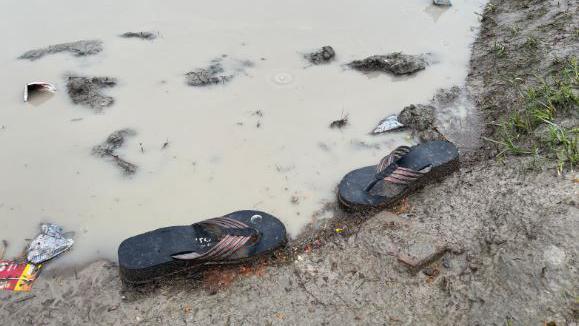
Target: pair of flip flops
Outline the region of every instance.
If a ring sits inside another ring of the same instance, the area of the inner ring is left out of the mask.
[[[287,240],[285,225],[273,215],[259,211],[246,210],[239,211],[186,226],[176,226],[163,228],[132,237],[122,242],[118,249],[119,265],[122,279],[128,283],[134,284],[145,283],[161,277],[188,270],[200,269],[208,265],[237,263],[270,253],[286,244]],[[458,150],[452,143],[444,141],[433,141],[411,147],[400,146],[381,160],[379,164],[358,169],[347,174],[338,186],[338,199],[342,205],[352,209],[376,209],[390,206],[413,191],[450,173],[458,168]]]

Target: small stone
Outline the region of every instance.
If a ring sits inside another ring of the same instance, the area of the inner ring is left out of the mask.
[[[553,267],[562,265],[565,261],[566,259],[566,255],[564,251],[558,247],[553,245],[550,246],[544,250],[543,257],[546,262]]]
[[[432,277],[438,275],[440,273],[438,269],[430,267],[425,267],[422,272],[426,275]]]
[[[443,257],[442,260],[442,266],[445,268],[449,269],[451,266],[450,259],[447,257]]]

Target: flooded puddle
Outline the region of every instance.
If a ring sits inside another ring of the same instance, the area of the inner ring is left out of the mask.
[[[5,43],[0,58],[2,96],[0,100],[0,181],[0,238],[10,241],[8,255],[17,255],[25,245],[24,239],[34,237],[42,220],[57,223],[76,234],[74,250],[61,258],[63,262],[83,262],[99,257],[115,259],[117,245],[126,237],[163,226],[187,224],[241,209],[258,209],[270,212],[284,221],[293,236],[327,203],[335,200],[334,190],[341,177],[353,168],[374,163],[396,146],[414,142],[404,131],[374,136],[368,134],[380,120],[412,103],[427,103],[438,89],[463,84],[467,71],[468,59],[482,0],[462,1],[449,8],[434,7],[429,0],[387,1],[299,1],[290,3],[256,0],[248,2],[218,1],[203,4],[190,1],[64,1],[57,3],[36,0],[6,4],[0,16],[0,29]],[[385,54],[397,51],[413,54],[431,53],[435,62],[415,75],[397,78],[385,73],[365,74],[344,67],[346,63],[375,54]],[[99,111],[72,102],[66,91],[66,80],[68,75],[116,78],[117,86],[101,89],[103,95],[112,97],[115,102]],[[66,42],[100,39],[104,50],[94,55],[79,57],[67,52],[47,55],[34,61],[16,59],[28,50]],[[134,131],[114,153],[137,167],[134,175],[126,176],[112,161],[93,155],[93,147],[103,143],[111,133],[125,128]],[[189,87],[186,74],[217,62],[233,77],[225,82],[205,87]],[[57,84],[57,94],[22,102],[23,85],[36,79]],[[330,44],[337,54],[331,63],[312,66],[304,58],[304,54]],[[124,32],[154,31],[158,37],[153,40],[118,37]],[[343,128],[329,128],[330,122],[346,117],[349,123]]]

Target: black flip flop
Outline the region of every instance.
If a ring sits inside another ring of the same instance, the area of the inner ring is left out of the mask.
[[[432,141],[410,147],[406,146],[400,146],[381,160],[378,165],[361,168],[350,172],[344,177],[338,187],[338,198],[341,204],[352,209],[377,209],[389,207],[412,192],[427,184],[438,180],[458,169],[459,165],[459,154],[455,145],[447,141]]]
[[[119,246],[118,255],[121,278],[128,283],[134,284],[145,283],[172,274],[195,269],[214,264],[228,264],[241,262],[257,256],[264,255],[284,245],[287,241],[286,230],[284,224],[272,215],[259,211],[244,210],[231,213],[221,217],[210,219],[191,225],[166,227],[132,237],[125,240]]]

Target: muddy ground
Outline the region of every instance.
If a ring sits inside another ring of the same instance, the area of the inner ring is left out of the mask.
[[[335,219],[318,221],[287,249],[277,252],[273,258],[248,265],[207,272],[190,278],[184,277],[139,288],[122,287],[115,263],[98,261],[81,269],[42,274],[31,292],[20,294],[0,293],[0,317],[4,324],[93,324],[240,325],[244,324],[329,325],[342,324],[429,325],[574,325],[579,314],[577,261],[579,220],[575,174],[568,171],[559,176],[550,162],[538,169],[535,159],[530,157],[507,157],[498,162],[494,157],[498,148],[486,141],[481,148],[462,148],[463,168],[440,184],[428,186],[391,211],[374,214],[348,215],[331,206],[336,213]],[[484,136],[493,136],[493,123],[517,100],[503,77],[514,76],[522,78],[553,69],[553,58],[577,53],[577,2],[568,1],[492,1],[484,12],[480,34],[474,45],[467,87],[485,125]],[[519,47],[532,35],[540,40],[539,50],[531,52]],[[506,45],[509,55],[497,56],[496,41]]]

